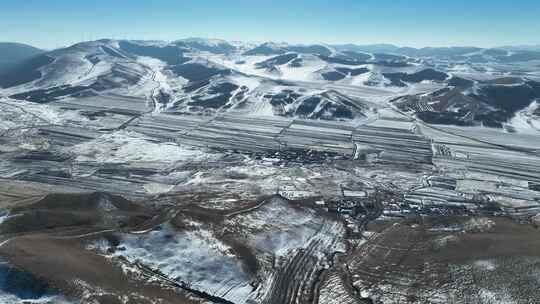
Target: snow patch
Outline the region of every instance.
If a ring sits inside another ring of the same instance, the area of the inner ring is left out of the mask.
[[[241,261],[231,254],[231,248],[214,237],[211,232],[201,229],[194,231],[177,231],[166,223],[160,230],[151,231],[147,234],[137,235],[124,235],[115,255],[121,255],[133,262],[140,261],[145,265],[159,270],[170,277],[190,284],[192,288],[225,298],[238,303],[246,301],[253,288],[249,285],[250,278],[242,269]]]
[[[72,147],[72,151],[77,155],[76,161],[94,161],[104,163],[147,162],[173,163],[180,161],[198,161],[207,159],[208,154],[196,149],[180,146],[174,143],[159,143],[153,142],[133,132],[124,131],[120,131],[110,134],[105,134],[94,140],[82,143]]]
[[[481,260],[474,262],[474,266],[475,266],[483,270],[492,271],[496,269],[496,266],[494,262],[489,260]]]

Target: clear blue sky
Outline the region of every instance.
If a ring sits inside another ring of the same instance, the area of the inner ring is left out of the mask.
[[[103,38],[119,38],[172,40],[188,37],[201,37],[253,41],[283,41],[303,43],[313,42],[366,44],[371,43],[391,43],[404,46],[429,46],[470,45],[486,47],[513,44],[540,44],[540,0],[366,0],[307,0],[303,1],[287,0],[195,0],[191,1],[151,0],[0,0],[0,41],[17,41],[45,48],[53,48],[84,40]]]

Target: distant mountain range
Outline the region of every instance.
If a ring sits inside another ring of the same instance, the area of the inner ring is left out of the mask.
[[[513,51],[540,51],[540,45],[517,45],[513,46],[505,46],[500,47],[498,48],[503,49]]]
[[[16,65],[18,63],[44,52],[44,51],[34,47],[24,44],[18,43],[0,42],[0,73],[9,69]]]
[[[414,48],[394,46],[390,44],[362,45],[347,44],[339,45],[303,45],[269,42],[258,44],[228,41],[216,39],[189,38],[171,42],[155,41],[113,40],[107,39],[83,42],[64,48],[46,52],[26,45],[5,43],[0,45],[0,57],[3,61],[0,71],[0,94],[13,98],[42,103],[65,100],[117,96],[154,100],[154,110],[209,115],[216,113],[237,112],[261,115],[275,115],[317,119],[341,120],[364,119],[376,114],[378,109],[390,105],[430,123],[469,125],[482,124],[501,128],[519,112],[533,105],[540,97],[540,51],[535,51],[533,47],[487,49],[474,47]],[[529,113],[538,113],[537,108],[529,109]]]

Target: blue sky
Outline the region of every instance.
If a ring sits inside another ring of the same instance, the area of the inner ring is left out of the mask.
[[[155,0],[94,0],[90,1],[68,0],[0,0],[0,41],[17,41],[45,48],[53,48],[85,40],[104,38],[150,39],[171,40],[188,37],[201,37],[253,41],[283,41],[301,43],[319,42],[368,44],[373,43],[391,43],[403,46],[431,46],[470,45],[486,47],[514,44],[540,44],[540,0],[468,0],[334,0],[330,1],[314,0],[305,1],[285,0],[262,1],[254,0],[195,0],[191,1]]]

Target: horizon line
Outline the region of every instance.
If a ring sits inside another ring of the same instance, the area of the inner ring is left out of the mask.
[[[230,43],[235,42],[252,43],[257,45],[261,45],[267,43],[298,45],[310,45],[337,46],[350,45],[366,47],[367,46],[388,46],[400,48],[425,49],[426,48],[475,48],[486,49],[509,48],[523,48],[540,47],[540,43],[523,43],[517,44],[507,43],[502,45],[485,47],[474,45],[449,44],[436,46],[434,45],[413,46],[401,45],[388,42],[367,43],[351,42],[328,43],[326,42],[296,42],[290,41],[262,40],[248,40],[234,39],[212,38],[192,36],[188,37],[169,40],[161,39],[149,39],[127,38],[118,38],[104,37],[96,39],[92,38],[88,40],[80,40],[56,46],[51,48],[38,46],[28,42],[16,41],[0,41],[0,43],[14,43],[23,44],[46,51],[50,51],[69,47],[81,43],[105,40],[122,41],[122,40],[129,41],[156,42],[162,42],[171,43],[177,41],[191,39],[214,40],[219,40]]]

